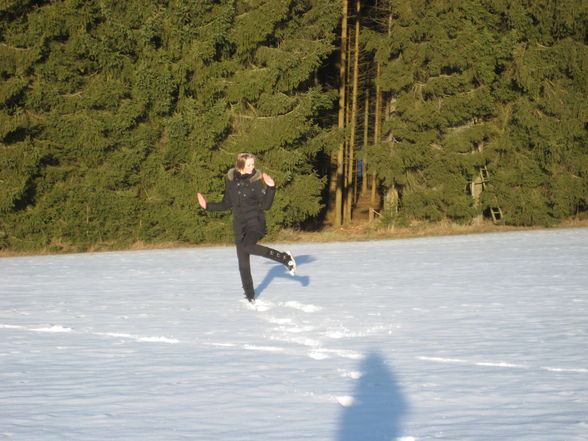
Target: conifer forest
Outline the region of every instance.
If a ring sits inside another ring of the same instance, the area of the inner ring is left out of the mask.
[[[200,243],[232,241],[231,213],[207,213],[198,207],[196,192],[220,201],[226,174],[240,151],[257,155],[257,167],[274,177],[279,190],[267,220],[269,236],[286,227],[305,228],[311,225],[344,225],[352,221],[359,199],[369,205],[369,216],[390,223],[447,221],[466,224],[485,220],[516,226],[551,225],[588,213],[588,2],[578,0],[2,0],[0,10],[0,250],[87,250],[99,244],[129,245],[138,241]]]

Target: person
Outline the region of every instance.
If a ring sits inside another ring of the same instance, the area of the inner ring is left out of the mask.
[[[275,183],[270,175],[261,172],[255,168],[255,156],[250,153],[238,153],[235,167],[230,169],[226,176],[224,193],[221,202],[207,202],[202,193],[197,193],[199,205],[208,212],[232,209],[233,218],[233,228],[240,275],[245,296],[249,302],[254,303],[255,299],[255,293],[250,265],[250,256],[255,255],[270,259],[285,265],[290,274],[294,276],[296,269],[296,262],[291,252],[287,251],[283,252],[258,244],[266,232],[266,221],[264,212],[271,208],[276,191]]]

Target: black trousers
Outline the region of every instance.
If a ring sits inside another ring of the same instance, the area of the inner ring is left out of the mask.
[[[263,236],[261,233],[253,231],[246,233],[240,241],[236,242],[236,248],[238,260],[238,264],[243,288],[247,296],[250,297],[254,296],[254,287],[251,273],[250,262],[250,256],[255,255],[271,259],[283,263],[283,257],[284,253],[279,252],[270,248],[257,243]]]

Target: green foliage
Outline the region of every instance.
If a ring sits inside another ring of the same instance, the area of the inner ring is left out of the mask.
[[[383,180],[383,184],[400,192],[400,209],[406,217],[436,220],[443,218],[465,222],[495,207],[500,207],[506,223],[517,225],[552,224],[586,210],[588,185],[586,166],[588,162],[588,47],[585,40],[588,29],[588,6],[579,0],[557,2],[553,0],[501,2],[478,1],[401,2],[389,0],[390,28],[376,26],[366,33],[366,46],[383,67],[379,83],[389,98],[391,114],[385,126],[385,135],[390,141],[370,147],[371,166]],[[483,166],[488,172],[485,190],[478,201],[470,196],[470,189]]]
[[[276,205],[270,216],[271,231],[299,222],[318,212],[323,181],[315,175],[313,161],[327,144],[328,133],[313,120],[333,103],[333,94],[312,81],[326,58],[332,51],[338,12],[333,1],[273,0],[249,3],[226,0],[170,1],[63,0],[54,2],[4,2],[0,7],[0,176],[3,191],[0,197],[0,248],[86,250],[98,245],[124,246],[135,241],[175,241],[196,242],[232,240],[229,213],[208,214],[197,208],[196,192],[201,191],[211,199],[220,198],[225,175],[240,150],[259,152],[259,164],[277,178],[279,189]]]
[[[211,200],[221,198],[225,174],[241,150],[257,153],[259,167],[277,180],[278,194],[269,217],[269,232],[300,223],[320,212],[325,185],[323,161],[335,151],[343,134],[330,126],[336,121],[337,44],[341,3],[333,0],[200,0],[187,2],[180,0],[104,0],[8,1],[0,4],[0,220],[0,248],[85,250],[104,243],[119,246],[137,241],[231,241],[230,214],[206,213],[196,207],[195,193],[201,191]],[[499,206],[505,223],[520,225],[550,224],[588,210],[588,6],[580,0],[515,0],[369,1],[362,2],[362,62],[371,57],[383,67],[378,82],[385,94],[386,108],[383,138],[362,151],[386,188],[398,195],[394,209],[386,208],[394,221],[450,219],[462,223]],[[472,191],[483,170],[487,170],[482,194],[472,198]],[[370,79],[375,72],[361,68]]]

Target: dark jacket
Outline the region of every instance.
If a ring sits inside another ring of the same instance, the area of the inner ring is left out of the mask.
[[[266,231],[266,223],[264,211],[271,209],[276,190],[275,187],[266,187],[260,171],[255,170],[250,174],[241,174],[233,167],[227,174],[222,202],[207,202],[206,211],[221,211],[232,209],[233,217],[233,228],[235,236],[235,242],[240,242],[244,237],[246,232],[256,232],[263,236]]]

